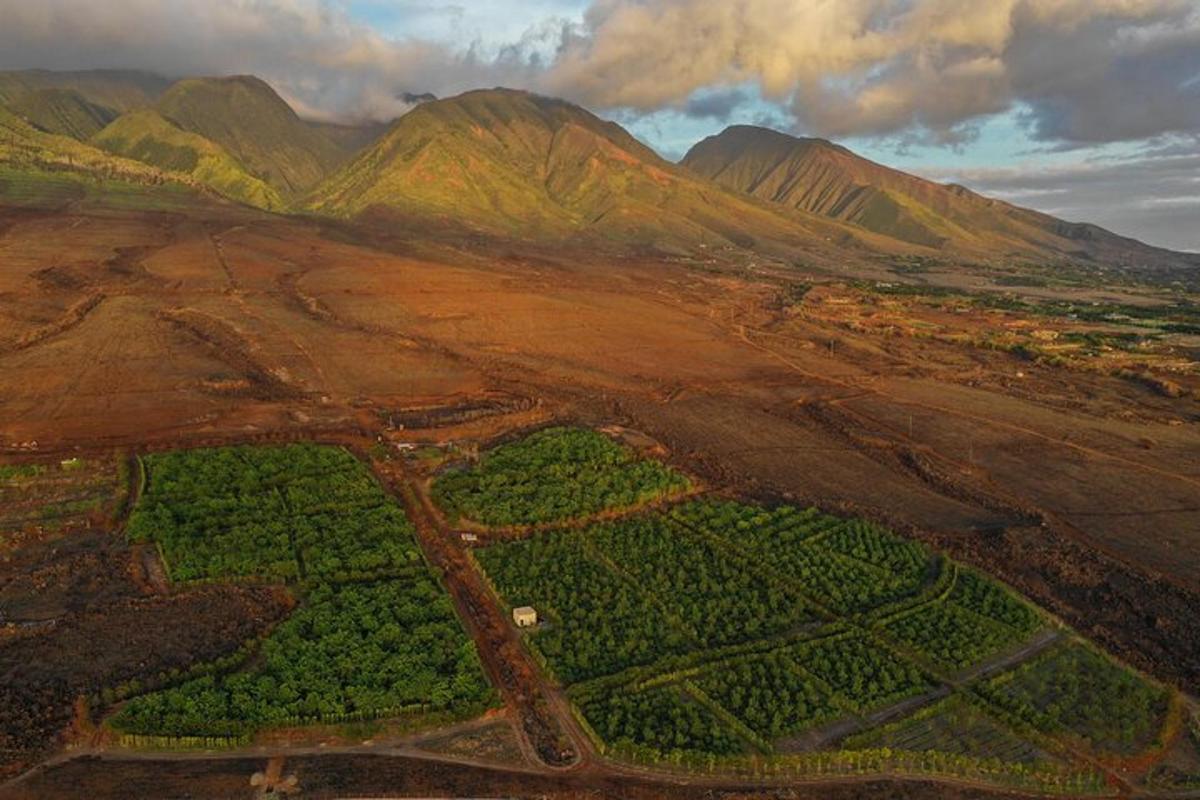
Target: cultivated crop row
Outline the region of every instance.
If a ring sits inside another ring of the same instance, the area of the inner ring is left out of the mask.
[[[473,714],[481,712],[493,698],[471,642],[463,636],[451,603],[443,591],[422,575],[407,581],[396,580],[364,585],[320,586],[307,595],[305,603],[266,640],[252,668],[231,674],[208,676],[131,700],[114,719],[113,725],[125,733],[176,736],[239,736],[265,726],[374,718],[415,709]]]
[[[171,453],[147,457],[148,485],[128,527],[131,539],[157,542],[175,580],[227,580],[250,576],[293,583],[301,601],[296,611],[267,636],[253,656],[167,688],[130,699],[111,723],[125,735],[181,743],[224,737],[236,742],[264,727],[319,722],[334,723],[421,712],[451,719],[478,713],[495,701],[473,645],[461,627],[451,603],[422,562],[410,522],[361,462],[340,448],[293,444],[285,447],[236,447]]]
[[[447,513],[492,526],[528,525],[580,518],[611,509],[627,508],[688,489],[688,478],[656,461],[640,459],[629,449],[595,431],[571,428],[548,428],[515,442],[496,447],[471,468],[452,469],[437,479],[433,487],[434,498]]]
[[[174,581],[256,577],[281,579],[346,580],[409,570],[420,561],[410,523],[358,460],[343,449],[300,444],[281,447],[238,447],[184,451],[147,456],[144,462],[150,478],[144,495],[131,517],[127,531],[132,540],[157,542]]]

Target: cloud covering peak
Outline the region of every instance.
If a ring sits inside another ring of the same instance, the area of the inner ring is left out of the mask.
[[[453,18],[471,14],[470,7],[424,2],[385,3],[396,22],[390,37],[356,19],[352,3],[310,0],[114,0],[96,4],[79,0],[0,0],[0,62],[7,68],[137,67],[173,75],[253,73],[264,77],[305,112],[318,116],[386,118],[405,111],[404,91],[432,91],[442,96],[478,86],[509,85],[559,95],[596,108],[649,112],[667,108],[721,119],[752,86],[800,130],[825,136],[898,135],[943,142],[962,141],[981,117],[1018,108],[1033,137],[1066,144],[1129,140],[1200,129],[1200,6],[1191,0],[730,0],[591,0],[580,17],[551,15],[529,21],[525,34],[511,41],[436,41],[405,33],[405,15],[427,14],[434,5]]]

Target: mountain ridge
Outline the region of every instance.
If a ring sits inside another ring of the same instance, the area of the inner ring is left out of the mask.
[[[1144,261],[1193,263],[1186,257],[1111,232],[1090,223],[1070,222],[988,197],[957,184],[941,184],[868,160],[843,146],[822,139],[802,138],[757,126],[735,125],[694,145],[680,162],[682,166],[729,189],[743,192],[775,204],[827,216],[933,251],[975,258],[1063,258],[1133,264]]]
[[[654,243],[671,248],[724,243],[748,249],[779,246],[845,254],[914,255],[975,263],[1080,261],[1119,266],[1199,265],[1200,258],[1156,248],[1088,223],[1069,222],[976,193],[961,185],[936,183],[863,158],[840,144],[739,124],[697,143],[677,165],[666,160],[620,126],[567,101],[513,89],[482,89],[439,100],[426,98],[393,123],[343,124],[302,119],[268,83],[254,76],[169,79],[136,71],[0,72],[0,103],[21,125],[9,120],[10,159],[95,171],[109,169],[152,182],[173,180],[270,211],[354,217],[368,213],[520,237],[554,240],[583,235],[620,244]],[[132,166],[135,161],[151,167],[143,174]],[[122,160],[105,164],[104,153]]]
[[[219,145],[236,158],[254,176],[284,195],[295,194],[316,183],[341,163],[347,155],[333,140],[302,120],[269,84],[254,76],[239,75],[219,78],[187,78],[173,84],[154,105],[159,114],[182,130],[199,135]]]
[[[475,90],[450,98],[423,103],[396,121],[387,133],[306,197],[304,207],[314,212],[347,217],[370,213],[462,223],[475,229],[512,236],[537,236],[558,239],[583,235],[624,244],[654,244],[667,247],[720,243],[748,247],[768,242],[815,247],[835,238],[853,244],[854,232],[807,215],[786,215],[756,200],[735,195],[668,162],[620,126],[566,101],[512,89]]]

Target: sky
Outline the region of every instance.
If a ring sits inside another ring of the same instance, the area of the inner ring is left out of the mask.
[[[983,192],[1076,221],[1089,221],[1161,246],[1200,252],[1200,0],[470,0],[38,0],[0,0],[0,68],[140,68],[173,76],[254,73],[270,82],[302,115],[326,119],[390,119],[407,111],[403,92],[451,95],[468,89],[503,85],[564,97],[624,125],[667,158],[679,159],[693,143],[732,124],[753,124],[839,141],[871,159],[940,181],[957,181]]]

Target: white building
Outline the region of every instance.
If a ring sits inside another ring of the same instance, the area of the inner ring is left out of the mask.
[[[519,628],[523,628],[536,626],[538,621],[537,611],[532,607],[528,606],[514,608],[512,613],[514,622]]]

